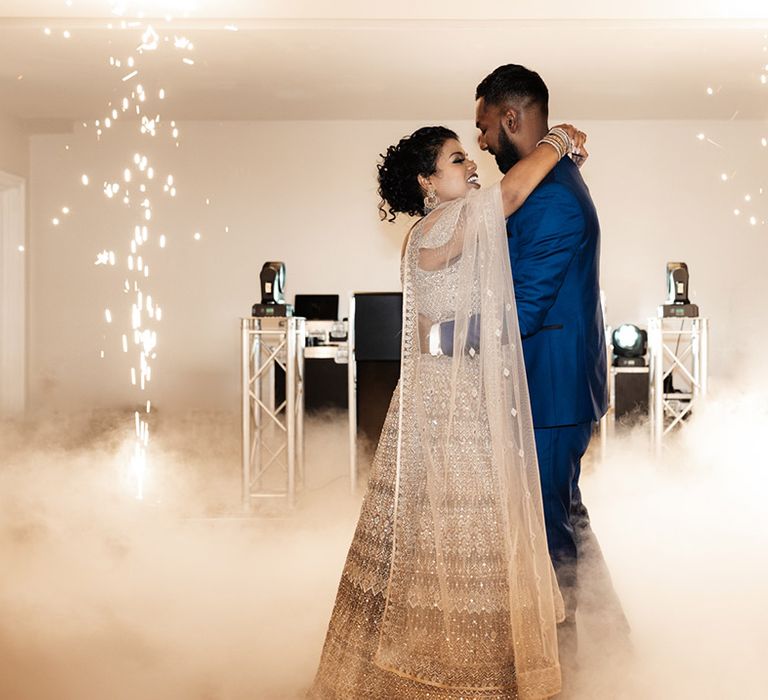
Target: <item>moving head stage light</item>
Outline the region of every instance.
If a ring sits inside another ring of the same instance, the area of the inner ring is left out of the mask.
[[[642,367],[646,365],[645,356],[647,352],[647,332],[632,324],[622,324],[612,332],[613,358],[613,365],[617,367]]]
[[[699,309],[697,305],[691,304],[688,296],[689,284],[689,275],[687,263],[682,262],[668,262],[667,267],[667,284],[668,294],[667,303],[659,308],[659,317],[699,317]]]
[[[261,303],[255,303],[252,308],[252,316],[257,317],[273,316],[278,317],[287,317],[293,315],[293,308],[290,304],[286,304],[284,292],[285,287],[286,271],[284,263],[280,262],[265,262],[260,273],[261,290],[262,298]]]

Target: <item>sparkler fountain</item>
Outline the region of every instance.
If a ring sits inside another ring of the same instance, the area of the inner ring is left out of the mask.
[[[122,353],[133,353],[134,360],[130,369],[130,382],[139,394],[132,422],[133,443],[128,471],[125,477],[128,486],[137,499],[143,500],[147,491],[151,401],[149,387],[157,354],[159,325],[164,313],[151,292],[150,262],[157,248],[166,248],[166,236],[153,231],[152,224],[156,196],[176,197],[176,186],[173,173],[159,178],[148,153],[136,152],[122,163],[119,176],[103,182],[103,193],[108,199],[122,202],[136,216],[129,234],[125,256],[126,274],[122,283],[123,292],[130,307],[130,326],[120,335]],[[108,30],[136,32],[140,38],[133,53],[125,58],[110,56],[109,63],[116,76],[116,85],[124,96],[116,103],[108,102],[106,116],[94,122],[95,136],[100,142],[120,119],[137,125],[141,136],[151,141],[158,137],[170,138],[178,147],[180,134],[177,123],[161,116],[160,105],[167,96],[163,87],[151,92],[142,85],[143,63],[150,53],[167,48],[182,53],[181,60],[185,65],[195,65],[189,54],[195,47],[187,37],[174,35],[168,26],[162,35],[142,19],[144,13],[138,12],[138,20],[121,19],[108,25]],[[114,250],[104,250],[96,256],[95,265],[115,266],[119,260]],[[111,2],[113,13],[120,17],[128,14],[128,8],[122,3]],[[105,323],[113,323],[112,310],[106,308]],[[82,186],[90,185],[89,175],[82,174]],[[169,25],[173,19],[168,15],[164,21]]]

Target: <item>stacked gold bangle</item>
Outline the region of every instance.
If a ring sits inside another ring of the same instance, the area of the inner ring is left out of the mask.
[[[537,143],[537,146],[545,143],[553,147],[557,152],[560,159],[572,152],[573,145],[567,132],[563,129],[559,127],[554,127],[548,132],[546,136]]]

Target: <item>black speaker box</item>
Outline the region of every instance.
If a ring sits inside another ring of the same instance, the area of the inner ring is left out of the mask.
[[[355,347],[357,361],[400,361],[402,314],[402,293],[357,293],[355,297]]]
[[[649,410],[649,374],[645,372],[639,373],[617,372],[615,376],[615,402],[614,409],[615,421],[623,425],[630,425],[646,417]]]
[[[355,313],[354,317],[355,351],[357,363],[357,408],[358,432],[363,435],[374,445],[378,442],[389,405],[400,375],[402,312],[402,293],[355,293]]]

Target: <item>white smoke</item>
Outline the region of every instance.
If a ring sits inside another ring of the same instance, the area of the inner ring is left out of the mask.
[[[151,463],[155,476],[147,503],[136,503],[121,481],[125,417],[117,414],[71,418],[40,416],[30,424],[5,424],[0,433],[0,552],[4,566],[0,587],[0,697],[27,700],[154,700],[276,700],[302,697],[312,680],[360,502],[348,494],[346,426],[343,417],[308,423],[307,488],[295,512],[273,510],[262,516],[240,516],[238,416],[210,414],[158,418]],[[595,446],[583,477],[584,498],[632,627],[633,656],[621,662],[598,634],[583,639],[580,673],[572,680],[577,700],[764,697],[760,658],[768,640],[768,561],[768,539],[763,500],[768,481],[763,436],[768,414],[768,395],[754,386],[748,391],[721,392],[696,413],[659,461],[650,454],[643,428],[610,444],[604,458]]]

